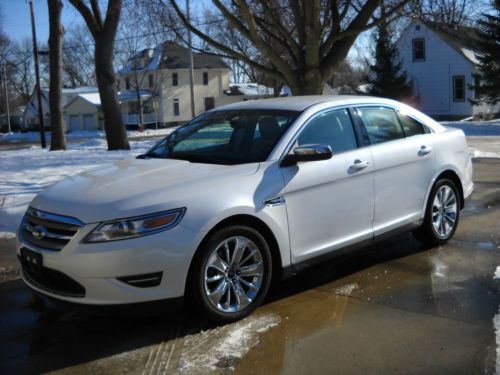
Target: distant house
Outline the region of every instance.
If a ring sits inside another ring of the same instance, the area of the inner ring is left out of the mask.
[[[128,125],[138,125],[140,111],[142,107],[143,123],[148,124],[156,122],[163,124],[170,124],[188,121],[192,118],[191,109],[189,67],[189,50],[173,42],[165,42],[153,49],[146,49],[135,55],[118,73],[118,88],[122,95],[122,109],[124,122]],[[217,101],[224,96],[224,91],[229,89],[229,77],[230,69],[219,57],[204,53],[193,53],[195,106],[195,113],[199,114],[214,107]],[[141,99],[136,96],[139,91]]]
[[[403,32],[397,43],[399,55],[403,63],[402,67],[413,81],[415,89],[420,99],[420,110],[433,117],[444,119],[460,119],[472,116],[484,116],[490,112],[498,110],[489,106],[475,106],[469,101],[475,99],[475,93],[472,87],[479,82],[477,77],[480,73],[477,64],[476,51],[478,39],[477,29],[469,27],[451,27],[445,24],[418,20],[414,20]]]
[[[21,126],[23,130],[37,129],[39,121],[38,116],[38,101],[37,96],[34,91],[26,105]],[[84,94],[97,93],[98,91],[97,87],[87,86],[71,88],[62,88],[62,104],[63,108],[73,99],[80,94]],[[48,127],[50,118],[49,103],[49,88],[42,88],[41,92],[42,104],[42,112],[44,116],[44,125]]]
[[[67,131],[90,130],[103,130],[104,118],[101,106],[100,93],[82,93],[73,98],[64,108],[64,114],[67,127]],[[118,93],[117,97],[122,109],[124,124],[137,123],[139,115],[127,113],[131,104],[136,103],[137,97],[136,92],[127,91]],[[149,117],[148,105],[150,103],[151,94],[146,91],[140,91],[139,94],[143,102],[146,103],[144,111],[144,115],[145,123],[153,123],[157,119]]]

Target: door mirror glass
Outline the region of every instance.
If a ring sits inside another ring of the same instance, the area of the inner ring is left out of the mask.
[[[316,144],[314,145],[308,145],[300,146],[293,148],[292,153],[286,155],[281,164],[284,167],[296,164],[300,162],[305,162],[325,160],[332,158],[332,151],[329,145],[324,145]]]

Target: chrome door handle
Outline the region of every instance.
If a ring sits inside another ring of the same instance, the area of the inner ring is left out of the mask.
[[[424,145],[422,145],[418,153],[419,156],[423,156],[427,155],[432,152],[432,148]]]
[[[356,171],[359,171],[368,167],[369,167],[370,163],[368,162],[363,162],[360,160],[355,160],[353,164],[351,166],[352,169]]]

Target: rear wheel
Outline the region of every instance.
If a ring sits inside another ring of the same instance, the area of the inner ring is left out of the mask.
[[[211,235],[204,244],[193,266],[192,274],[192,293],[194,305],[206,316],[211,320],[221,323],[231,322],[242,318],[248,315],[261,304],[268,291],[272,275],[272,268],[270,251],[267,243],[262,235],[252,228],[244,226],[231,226],[222,229]]]
[[[432,245],[440,245],[446,243],[454,234],[458,225],[460,213],[460,205],[459,192],[454,182],[447,179],[441,179],[436,182],[431,191],[427,205],[425,218],[423,224],[414,234],[417,239],[425,243]]]

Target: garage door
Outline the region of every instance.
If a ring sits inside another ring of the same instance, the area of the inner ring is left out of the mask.
[[[94,120],[94,115],[92,114],[87,114],[83,115],[84,130],[95,130],[96,128]]]
[[[80,120],[78,115],[70,115],[69,118],[69,131],[76,131],[80,130]]]

